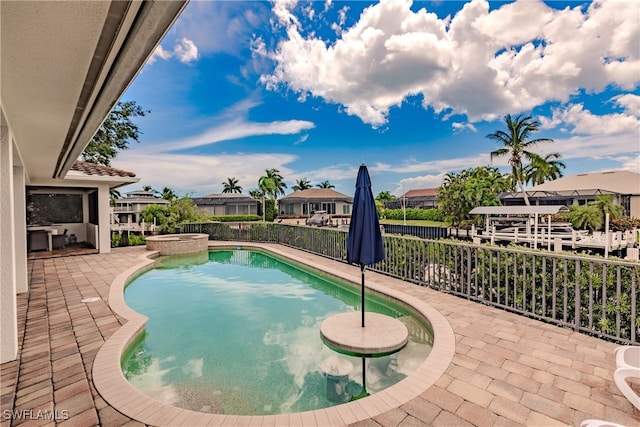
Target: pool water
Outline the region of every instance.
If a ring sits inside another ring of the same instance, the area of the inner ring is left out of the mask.
[[[122,369],[127,379],[139,390],[164,403],[197,411],[228,414],[259,415],[298,412],[332,406],[369,393],[374,393],[400,381],[422,363],[430,351],[433,340],[432,332],[402,307],[377,297],[367,298],[366,309],[398,318],[406,324],[410,332],[410,341],[404,349],[392,355],[366,360],[336,353],[322,343],[319,331],[321,322],[331,315],[360,309],[360,289],[340,282],[330,277],[260,251],[240,250],[222,250],[194,256],[168,257],[159,261],[161,266],[134,279],[125,290],[125,301],[134,310],[148,317],[145,334],[130,347],[122,361]],[[363,389],[363,365],[366,383]]]

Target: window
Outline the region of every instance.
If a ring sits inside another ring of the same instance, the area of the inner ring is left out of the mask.
[[[57,193],[45,194],[41,194],[27,193],[27,225],[40,225],[56,223],[83,223],[83,206],[81,194],[61,194]]]
[[[282,205],[282,209],[283,209],[285,215],[293,215],[294,213],[294,204],[290,203],[287,203]]]
[[[336,214],[335,203],[322,203],[322,210],[324,210],[329,214]]]
[[[621,202],[620,204],[622,205],[624,209],[624,213],[622,213],[626,216],[630,216],[631,206],[631,196],[627,195],[622,195],[624,196],[620,196]]]
[[[308,203],[304,206],[307,207],[308,205],[308,212],[304,212],[305,214],[309,213],[313,213],[316,211],[321,209],[320,204],[318,203]]]
[[[345,215],[350,215],[350,205],[346,205],[346,204],[342,206],[342,213]]]

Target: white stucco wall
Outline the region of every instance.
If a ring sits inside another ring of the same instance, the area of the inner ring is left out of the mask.
[[[99,225],[98,248],[100,253],[107,253],[111,252],[111,235],[109,211],[109,184],[100,184],[98,187],[98,219]]]
[[[16,274],[15,263],[16,259],[15,246],[14,202],[13,167],[13,148],[8,125],[1,110],[0,113],[1,118],[0,127],[0,363],[16,360],[18,348],[17,323],[16,283]]]
[[[26,213],[26,193],[24,169],[22,166],[14,164],[13,169],[14,222],[15,250],[15,271],[16,289],[17,293],[28,292],[27,259],[25,255],[27,250]]]

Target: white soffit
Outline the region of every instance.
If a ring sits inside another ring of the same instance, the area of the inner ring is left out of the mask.
[[[0,81],[2,106],[27,173],[28,182],[63,177],[142,66],[155,47],[183,9],[187,1],[133,2],[117,1],[0,1],[1,61]]]

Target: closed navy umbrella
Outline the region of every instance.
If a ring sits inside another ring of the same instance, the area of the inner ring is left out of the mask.
[[[353,205],[347,242],[347,259],[349,263],[359,264],[361,269],[362,291],[362,327],[365,327],[365,266],[374,264],[386,258],[375,202],[371,189],[371,181],[366,167],[363,163],[359,169],[356,184],[356,189],[353,201]]]

